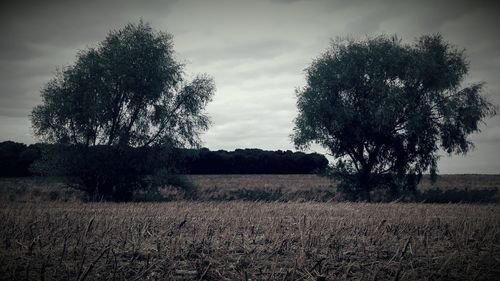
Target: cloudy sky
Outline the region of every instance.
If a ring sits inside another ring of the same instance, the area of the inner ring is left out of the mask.
[[[11,140],[27,143],[37,142],[32,134],[28,115],[33,107],[40,102],[40,89],[54,74],[57,67],[73,64],[77,52],[104,39],[109,30],[122,28],[127,22],[147,21],[156,29],[170,32],[174,37],[176,57],[186,64],[187,73],[208,73],[215,79],[217,90],[214,100],[207,108],[214,124],[203,136],[204,146],[213,149],[259,148],[266,149],[293,149],[290,137],[296,112],[294,88],[304,86],[304,69],[328,47],[330,40],[338,36],[351,36],[357,38],[382,34],[396,34],[409,43],[420,35],[440,32],[451,44],[465,49],[470,62],[470,74],[467,82],[483,81],[487,83],[486,93],[496,105],[500,105],[500,38],[498,34],[500,6],[492,1],[413,1],[391,0],[369,1],[315,0],[282,0],[240,1],[234,0],[124,1],[120,0],[100,1],[47,0],[43,1],[3,1],[0,6],[0,141]],[[470,138],[476,143],[476,149],[466,156],[443,157],[440,163],[440,173],[500,173],[500,117],[495,117],[482,126],[482,132]]]

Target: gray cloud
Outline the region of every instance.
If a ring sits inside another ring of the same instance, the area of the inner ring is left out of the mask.
[[[290,52],[297,48],[296,43],[286,40],[269,39],[265,40],[256,40],[243,42],[239,42],[222,47],[213,47],[203,48],[203,50],[198,49],[185,53],[186,57],[194,63],[201,64],[210,63],[221,59],[222,57],[226,61],[231,60],[235,60],[239,62],[250,60],[267,60]]]
[[[483,81],[487,83],[486,92],[496,104],[500,104],[500,39],[497,35],[499,3],[491,1],[405,1],[395,0],[353,1],[331,0],[272,0],[250,1],[219,0],[203,1],[192,0],[174,1],[93,0],[87,1],[66,0],[30,1],[0,1],[0,139],[33,142],[28,116],[33,106],[40,102],[39,91],[53,75],[56,68],[73,63],[77,51],[104,39],[108,31],[142,19],[149,22],[156,28],[173,34],[178,58],[187,64],[187,73],[206,72],[215,78],[218,90],[213,102],[206,108],[214,123],[202,138],[210,149],[229,149],[251,147],[270,149],[294,149],[289,138],[296,113],[294,88],[304,85],[304,69],[321,53],[327,49],[330,39],[339,36],[361,37],[382,34],[397,34],[408,42],[423,34],[440,33],[453,44],[466,49],[470,62],[470,75],[467,82]],[[500,116],[487,121],[482,133],[471,136],[477,147],[468,157],[444,157],[440,162],[442,173],[480,172],[500,173],[500,120]],[[313,149],[323,152],[319,147]]]

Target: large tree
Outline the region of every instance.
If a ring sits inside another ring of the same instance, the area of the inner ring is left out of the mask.
[[[185,79],[184,66],[175,59],[171,34],[154,31],[150,25],[141,21],[137,24],[128,24],[123,29],[110,32],[105,40],[96,45],[79,52],[75,63],[57,72],[55,76],[41,91],[42,103],[33,109],[31,119],[35,135],[44,141],[59,144],[45,154],[42,161],[37,165],[42,171],[57,172],[78,178],[81,187],[94,199],[130,200],[134,190],[147,188],[152,181],[145,180],[153,173],[164,174],[163,169],[171,169],[166,162],[173,147],[194,146],[199,145],[199,134],[209,127],[209,119],[203,110],[213,95],[215,88],[213,80],[206,75],[198,75],[189,81]],[[159,151],[166,152],[159,155]]]
[[[340,181],[339,188],[357,199],[370,200],[370,191],[376,188],[384,188],[397,194],[402,188],[414,188],[424,172],[436,173],[440,148],[449,153],[467,153],[473,146],[467,136],[478,131],[480,123],[487,117],[495,114],[495,108],[482,94],[483,82],[463,86],[469,67],[464,52],[444,41],[440,35],[421,36],[412,44],[404,44],[397,37],[381,36],[364,40],[333,40],[328,51],[319,56],[306,70],[306,86],[297,90],[299,116],[295,120],[293,139],[297,148],[306,148],[313,142],[322,145],[336,158],[332,175]]]
[[[171,34],[154,31],[148,24],[141,22],[137,24],[129,24],[123,29],[110,32],[106,39],[96,46],[79,52],[75,64],[62,69],[42,90],[42,104],[35,107],[32,112],[32,124],[35,135],[48,142],[80,144],[85,146],[104,145],[117,145],[148,146],[158,144],[197,145],[199,133],[208,128],[209,120],[203,110],[212,97],[215,88],[213,80],[205,75],[199,75],[189,82],[184,79],[183,65],[175,60]]]

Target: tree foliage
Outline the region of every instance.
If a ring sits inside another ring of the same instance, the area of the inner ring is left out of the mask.
[[[26,146],[25,144],[13,142],[14,141],[6,141],[4,142],[0,142],[0,177],[17,177],[26,176],[30,175],[29,167],[39,156],[39,151],[37,150],[35,145]]]
[[[79,52],[75,64],[64,68],[44,87],[41,93],[43,103],[33,108],[31,120],[35,135],[48,142],[77,144],[86,146],[105,145],[120,145],[145,146],[169,144],[182,145],[197,145],[199,141],[199,133],[208,128],[209,120],[203,111],[207,103],[211,100],[215,87],[212,79],[205,75],[200,75],[188,82],[184,77],[183,66],[174,59],[172,36],[167,33],[154,31],[148,24],[141,22],[137,24],[129,24],[123,29],[110,32],[106,39],[96,46]]]
[[[175,147],[196,146],[200,143],[199,134],[208,128],[210,121],[203,108],[210,102],[215,89],[214,81],[206,75],[199,75],[190,81],[185,78],[184,66],[175,60],[174,56],[172,36],[167,33],[154,31],[148,24],[141,21],[137,24],[128,24],[123,29],[111,31],[105,39],[94,47],[88,48],[79,52],[75,63],[57,72],[54,78],[45,85],[41,92],[42,104],[35,107],[32,112],[31,119],[35,135],[44,141],[61,145],[58,150],[51,149],[48,153],[52,159],[45,159],[46,163],[58,164],[64,168],[64,173],[76,176],[80,181],[84,189],[94,198],[102,198],[120,200],[128,200],[135,189],[143,189],[150,171],[136,150],[130,147],[144,148],[153,147],[170,150]]]
[[[312,143],[321,144],[337,159],[331,174],[340,181],[340,188],[359,199],[369,200],[369,192],[375,188],[386,188],[395,194],[403,188],[414,188],[425,171],[436,174],[439,148],[444,149],[448,153],[467,153],[473,146],[467,136],[478,131],[480,123],[487,117],[495,114],[495,107],[481,93],[485,83],[477,83],[463,87],[469,68],[464,52],[444,41],[440,35],[421,36],[412,44],[404,44],[396,37],[381,36],[360,41],[348,40],[333,41],[329,50],[316,59],[306,70],[306,86],[297,90],[299,116],[295,120],[293,139],[296,146],[303,149]]]

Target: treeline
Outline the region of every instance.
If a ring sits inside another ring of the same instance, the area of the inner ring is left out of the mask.
[[[162,165],[167,165],[174,167],[179,173],[194,174],[307,174],[320,172],[326,168],[329,161],[322,155],[315,153],[308,154],[300,152],[284,151],[267,151],[259,149],[238,149],[234,151],[227,151],[223,150],[211,151],[203,147],[202,149],[180,149],[172,150],[168,155],[168,161],[161,161]],[[42,144],[27,145],[10,141],[0,142],[0,177],[20,177],[40,174],[39,169],[33,169],[33,164],[42,158],[43,154],[54,149],[56,145]],[[147,154],[144,149],[134,148],[129,148],[135,156],[134,161],[150,163],[151,155],[155,155],[155,148],[149,148]],[[161,155],[165,155],[163,150]]]
[[[28,146],[22,143],[18,143],[11,141],[0,142],[0,177],[20,177],[32,175],[29,168],[34,162],[36,160],[40,158],[40,145],[37,144]]]
[[[234,151],[227,151],[223,150],[213,151],[204,148],[199,150],[186,149],[181,152],[182,162],[180,166],[185,168],[187,173],[194,174],[309,174],[323,171],[328,166],[328,160],[322,155],[315,153],[308,154],[300,152],[284,151],[279,150],[275,151],[267,151],[259,149],[237,149]]]

